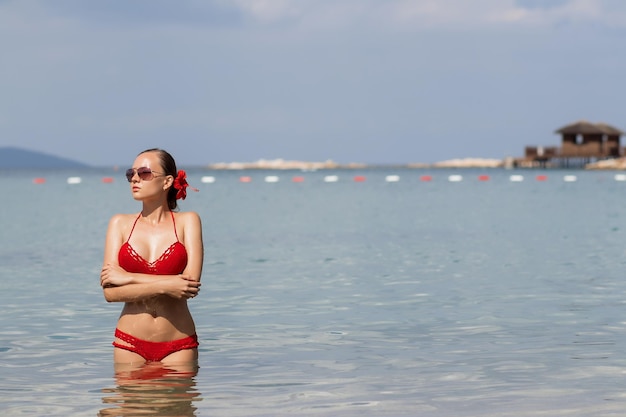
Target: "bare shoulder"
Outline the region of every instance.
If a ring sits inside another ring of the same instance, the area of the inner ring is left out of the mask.
[[[186,212],[180,212],[176,213],[176,220],[182,222],[184,226],[188,226],[192,227],[200,225],[201,221],[200,217],[198,213],[193,211],[188,211]]]
[[[134,221],[137,215],[135,214],[115,214],[110,218],[109,223],[109,229],[120,231],[120,232],[130,227]]]

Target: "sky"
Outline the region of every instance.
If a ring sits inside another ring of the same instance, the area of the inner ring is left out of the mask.
[[[626,132],[626,113],[623,106],[626,90],[626,1],[620,0],[323,0],[0,0],[0,145],[40,151],[96,166],[127,165],[145,148],[160,147],[172,152],[179,165],[205,165],[221,162],[248,162],[267,159],[383,164],[429,163],[458,158],[498,158],[523,156],[526,145],[555,146],[561,142],[554,130],[579,120],[608,123]]]

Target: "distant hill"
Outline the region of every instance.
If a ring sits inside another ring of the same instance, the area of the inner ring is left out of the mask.
[[[89,166],[80,162],[40,152],[27,150],[13,147],[0,147],[0,169],[3,168],[75,168],[87,167]]]

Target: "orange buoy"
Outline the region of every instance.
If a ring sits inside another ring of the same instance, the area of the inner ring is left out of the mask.
[[[34,178],[33,181],[34,184],[42,184],[46,182],[45,178],[37,177],[39,178]]]
[[[114,181],[115,180],[111,177],[104,177],[103,179],[102,177],[102,182],[105,183],[113,183]]]
[[[250,183],[252,180],[252,178],[248,176],[243,176],[239,178],[240,182],[245,183]]]
[[[479,181],[488,181],[490,179],[489,175],[479,175],[478,178]]]
[[[536,178],[537,181],[546,181],[547,179],[547,175],[537,175]]]
[[[355,176],[354,179],[355,182],[363,182],[367,179],[366,178],[365,176],[358,175],[360,176]]]
[[[432,181],[432,176],[430,175],[422,175],[420,178],[420,180],[425,182]]]
[[[305,182],[304,181],[304,177],[300,176],[296,176],[292,178],[292,182],[299,183]]]

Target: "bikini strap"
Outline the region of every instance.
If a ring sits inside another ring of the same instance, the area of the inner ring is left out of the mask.
[[[175,219],[174,214],[171,210],[170,212],[171,214],[174,227],[174,231],[177,241],[179,241],[178,235],[177,235]]]
[[[137,222],[141,215],[141,213],[139,213],[139,214],[135,220],[132,227],[131,231],[127,239],[127,242],[129,242],[130,238],[131,237]]]

